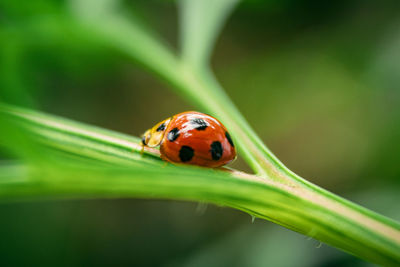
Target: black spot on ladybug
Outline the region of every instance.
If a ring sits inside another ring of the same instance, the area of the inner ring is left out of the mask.
[[[179,152],[179,157],[182,162],[187,162],[191,160],[193,158],[194,154],[194,150],[189,146],[182,146]]]
[[[145,136],[142,136],[142,137],[141,141],[143,145],[146,145],[145,139],[146,140]]]
[[[165,129],[165,123],[162,123],[156,130],[158,132],[166,130]]]
[[[180,135],[179,130],[178,128],[176,128],[172,129],[169,133],[168,132],[167,139],[172,142],[176,140],[179,136]]]
[[[189,122],[193,125],[194,129],[199,130],[205,130],[208,126],[208,125],[203,119],[199,118],[195,118],[193,119]]]
[[[228,132],[225,132],[225,135],[228,141],[233,148],[234,146],[234,145],[230,135]]]
[[[219,141],[215,141],[211,144],[211,148],[210,150],[212,157],[213,160],[218,160],[222,157],[223,151],[223,149],[221,143]]]

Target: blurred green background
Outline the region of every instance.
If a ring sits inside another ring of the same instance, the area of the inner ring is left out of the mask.
[[[336,1],[331,3],[312,0],[244,1],[237,8],[225,27],[217,43],[212,62],[217,77],[235,103],[275,155],[297,174],[331,191],[394,219],[400,220],[400,179],[399,151],[400,144],[400,3],[396,1]],[[167,201],[129,199],[115,200],[41,200],[0,203],[0,266],[60,266],[123,265],[205,266],[365,266],[369,264],[319,242],[257,218],[253,223],[250,216],[238,211],[204,204]],[[79,30],[70,15],[71,1],[28,1],[0,0],[0,96],[2,101],[36,109],[137,136],[157,122],[173,114],[194,108],[169,90],[167,86],[145,71],[124,55],[91,41],[91,36],[77,38]],[[133,17],[151,31],[163,38],[170,47],[178,50],[178,18],[174,1],[147,1],[122,1],[126,15]],[[231,166],[244,170],[250,170],[239,160]]]

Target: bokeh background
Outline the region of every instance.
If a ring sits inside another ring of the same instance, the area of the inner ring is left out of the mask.
[[[243,1],[236,9],[222,32],[213,55],[212,67],[226,91],[270,149],[294,172],[331,191],[394,219],[400,220],[400,163],[400,3],[396,1],[360,1],[273,0],[269,1]],[[249,215],[235,210],[198,203],[132,199],[110,200],[41,200],[0,203],[0,266],[133,266],[368,266],[371,265],[331,247],[268,222],[257,219],[253,222]],[[171,115],[194,107],[169,90],[168,86],[141,68],[124,55],[93,43],[73,38],[74,26],[53,28],[50,17],[64,20],[68,26],[70,1],[37,0],[33,1],[0,0],[0,96],[3,101],[37,109],[91,124],[137,136],[155,123]],[[125,11],[161,37],[174,49],[178,49],[178,17],[174,1],[146,1],[122,1]],[[249,170],[240,159],[232,167]]]

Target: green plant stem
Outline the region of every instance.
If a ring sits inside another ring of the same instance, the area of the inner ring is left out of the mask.
[[[0,198],[5,199],[24,198],[36,196],[71,197],[129,197],[160,198],[205,201],[240,209],[257,217],[264,218],[337,247],[364,259],[386,265],[392,265],[400,263],[400,225],[396,222],[336,196],[315,191],[308,187],[296,186],[269,179],[232,170],[222,171],[184,166],[166,165],[155,156],[159,152],[155,150],[145,151],[146,156],[140,156],[141,145],[139,139],[64,119],[32,111],[2,106],[0,113],[18,124],[36,140],[50,148],[63,152],[105,163],[110,165],[92,165],[72,164],[66,167],[64,162],[24,166],[20,172],[7,168],[2,175],[0,190]],[[10,179],[4,179],[5,173],[10,173]]]

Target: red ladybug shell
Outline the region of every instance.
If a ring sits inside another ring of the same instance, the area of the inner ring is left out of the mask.
[[[236,151],[234,145],[230,136],[223,124],[216,119],[208,115],[201,113],[192,111],[188,111],[176,115],[172,117],[170,122],[166,128],[165,133],[160,146],[161,157],[167,161],[190,164],[211,167],[218,167],[226,164],[235,159],[236,155]]]

